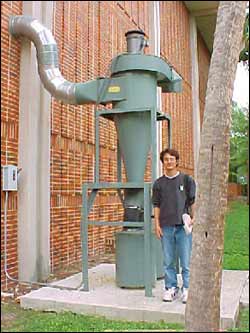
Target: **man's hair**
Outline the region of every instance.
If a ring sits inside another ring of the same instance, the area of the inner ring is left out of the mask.
[[[167,153],[168,154],[175,157],[177,162],[177,166],[178,165],[179,159],[179,155],[178,151],[173,149],[167,148],[163,150],[160,154],[160,159],[163,164],[164,157]]]

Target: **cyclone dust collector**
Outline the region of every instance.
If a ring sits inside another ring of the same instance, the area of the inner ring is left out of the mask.
[[[150,189],[151,183],[144,183],[144,176],[148,155],[151,150],[152,171],[151,169],[152,181],[156,179],[156,128],[157,120],[165,120],[171,121],[169,117],[157,111],[157,86],[162,87],[162,92],[181,92],[181,77],[160,57],[144,54],[144,48],[147,44],[144,32],[136,30],[129,31],[125,34],[127,42],[127,52],[119,55],[112,60],[111,64],[110,77],[93,80],[82,83],[73,83],[64,79],[59,69],[57,45],[50,31],[35,19],[28,16],[11,16],[10,20],[9,29],[13,36],[23,36],[29,38],[35,45],[37,52],[38,69],[41,80],[45,88],[56,98],[67,104],[103,104],[112,103],[112,109],[96,110],[95,119],[95,137],[96,141],[95,162],[95,179],[94,183],[83,184],[83,203],[81,227],[83,274],[83,290],[88,290],[88,225],[123,225],[123,231],[116,233],[116,282],[118,286],[130,288],[145,287],[147,297],[152,295],[152,287],[157,279],[163,274],[161,259],[160,241],[156,239],[151,229],[151,216],[152,210],[150,196]],[[104,117],[115,122],[118,140],[117,155],[117,170],[118,178],[116,183],[99,183],[99,117]],[[124,220],[120,222],[89,221],[88,216],[97,193],[101,189],[117,189],[124,208]],[[122,159],[125,167],[127,182],[121,183],[121,163]]]

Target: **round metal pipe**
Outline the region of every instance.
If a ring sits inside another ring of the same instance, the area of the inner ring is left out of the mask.
[[[9,23],[9,30],[12,36],[17,37],[25,37],[29,39],[34,43],[37,52],[38,70],[42,83],[52,96],[68,104],[77,104],[75,94],[76,83],[67,81],[62,75],[59,69],[57,44],[50,30],[45,27],[36,19],[32,17],[24,15],[18,16],[11,16]]]
[[[147,46],[147,42],[145,39],[145,34],[143,31],[139,30],[133,30],[126,32],[125,35],[127,43],[127,52],[135,54],[136,53],[143,54],[144,52],[144,47]]]

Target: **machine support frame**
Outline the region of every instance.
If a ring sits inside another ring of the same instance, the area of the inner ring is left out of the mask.
[[[152,273],[152,255],[153,247],[151,233],[152,228],[151,215],[152,208],[151,201],[151,191],[152,183],[156,178],[157,153],[156,149],[157,131],[156,121],[168,120],[168,138],[169,148],[172,144],[171,139],[172,134],[171,123],[171,117],[158,111],[154,108],[140,108],[132,110],[122,109],[106,109],[96,110],[95,117],[95,158],[94,183],[85,183],[82,187],[82,201],[81,224],[82,265],[82,285],[81,290],[85,291],[89,291],[88,267],[88,225],[103,226],[116,226],[144,228],[144,256],[145,264],[144,271],[145,297],[152,297],[152,283],[151,279]],[[117,141],[117,182],[100,182],[100,116],[112,120],[114,114],[125,113],[129,113],[132,112],[150,112],[151,116],[151,153],[152,161],[151,174],[152,182],[148,183],[140,183],[130,182],[122,183],[122,158],[118,140]],[[88,216],[94,203],[97,194],[100,189],[116,189],[119,197],[124,207],[124,202],[121,189],[136,188],[144,190],[144,222],[116,221],[118,222],[94,221],[89,221]],[[90,189],[90,194],[88,193]]]
[[[151,276],[153,267],[152,266],[152,257],[153,247],[151,233],[152,228],[151,217],[151,206],[150,201],[151,183],[115,183],[85,183],[82,187],[82,205],[81,228],[82,257],[82,291],[89,291],[88,266],[88,225],[103,226],[118,226],[144,228],[144,253],[145,271],[144,275],[145,291],[145,297],[152,297],[152,285]],[[144,190],[144,222],[140,222],[120,221],[116,222],[96,221],[89,221],[88,216],[94,203],[94,200],[98,191],[102,189],[115,189],[119,190],[127,188],[140,188]],[[87,193],[91,190],[90,194]]]

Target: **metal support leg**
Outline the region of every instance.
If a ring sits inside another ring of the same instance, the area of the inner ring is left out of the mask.
[[[144,186],[144,264],[144,270],[145,292],[145,296],[148,297],[152,297],[152,246],[151,225],[151,213],[150,206],[151,208],[150,197],[150,184],[145,183]]]
[[[155,180],[157,176],[157,141],[157,122],[156,120],[157,112],[155,109],[151,109],[151,141],[152,143],[151,148],[152,154],[152,159],[151,164],[152,162],[151,173],[151,177],[152,182],[155,181]]]
[[[83,285],[82,290],[87,291],[89,291],[88,274],[88,189],[87,184],[83,184],[82,195],[82,212],[81,227],[81,231],[82,251],[82,281]]]
[[[169,148],[172,148],[172,122],[170,117],[168,120],[168,140]]]
[[[98,190],[94,189],[93,189],[88,200],[86,197],[87,201],[88,209],[88,216],[90,212],[94,201],[96,197]]]
[[[120,182],[122,181],[122,163],[121,154],[119,142],[117,139],[117,181]],[[123,206],[123,208],[125,208],[124,203],[124,197],[123,197],[121,189],[117,189],[118,195]]]
[[[99,181],[100,176],[99,171],[100,170],[99,165],[100,160],[99,141],[99,115],[96,111],[95,118],[95,173],[94,178],[96,183],[100,182]]]
[[[119,142],[117,139],[117,181],[120,182],[122,181],[122,165],[121,154]]]

